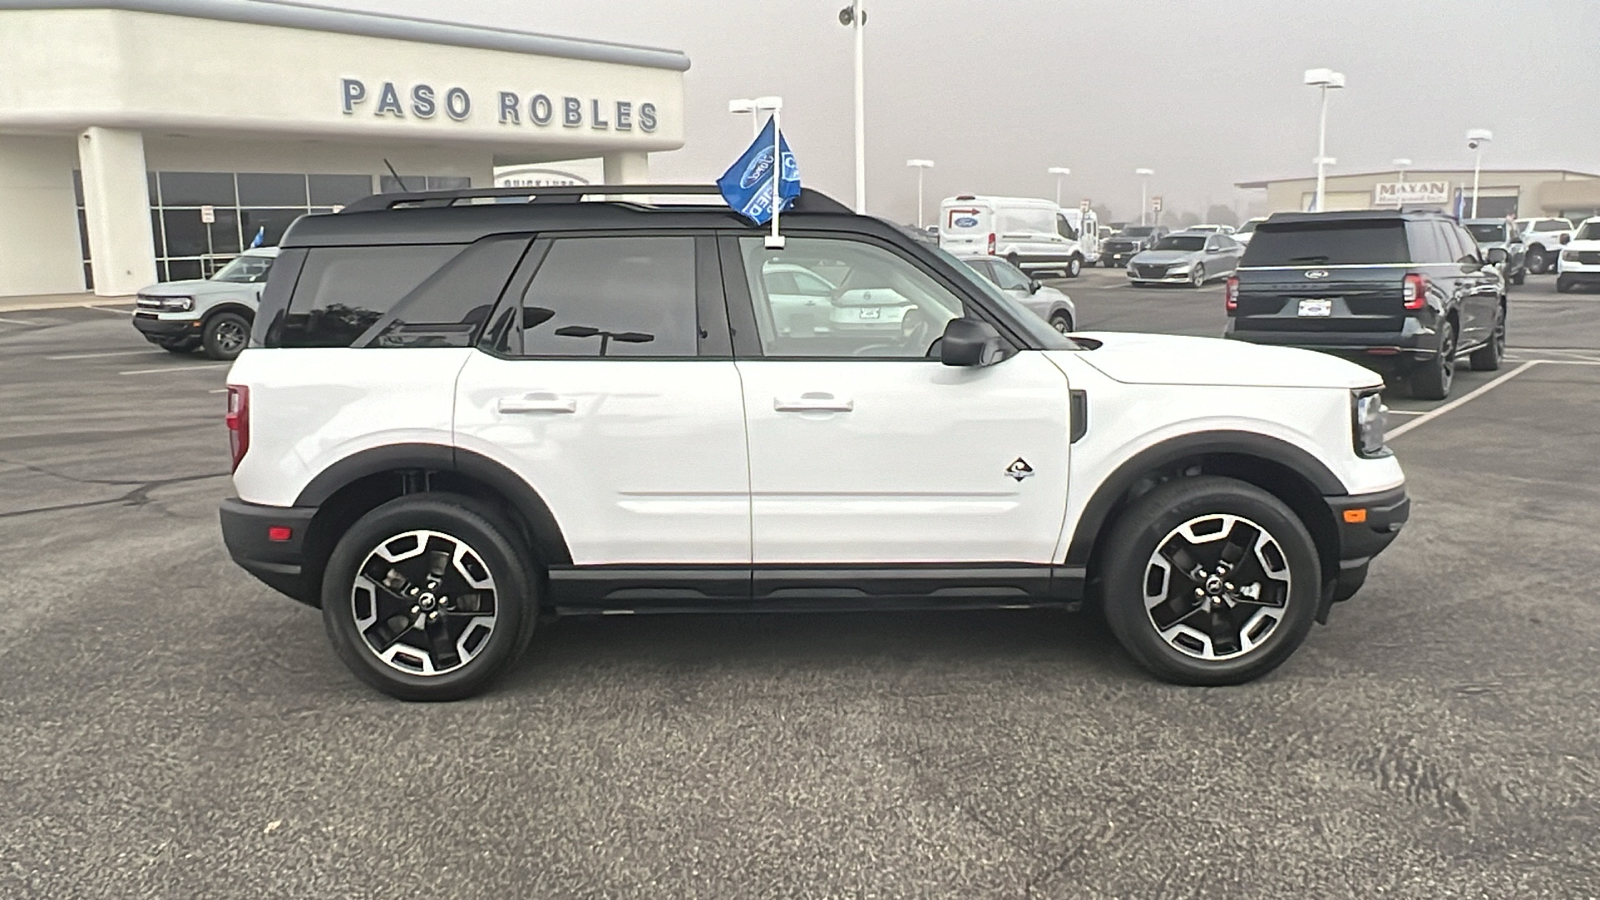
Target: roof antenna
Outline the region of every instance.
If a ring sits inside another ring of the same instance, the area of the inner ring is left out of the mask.
[[[391,174],[399,184],[402,191],[407,192],[411,190],[407,187],[402,178],[386,157],[382,160]]]

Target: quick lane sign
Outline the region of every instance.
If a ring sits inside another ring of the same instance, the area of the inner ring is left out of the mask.
[[[522,94],[503,90],[495,94],[494,113],[499,124],[513,126],[588,128],[592,130],[654,132],[658,126],[658,112],[655,103],[565,96],[552,97],[543,93]],[[475,107],[472,95],[463,87],[451,87],[440,92],[428,84],[416,84],[403,91],[393,81],[385,81],[372,92],[361,79],[343,78],[340,85],[342,112],[349,116],[367,112],[379,118],[430,120],[442,114],[451,121],[464,122],[472,118]]]
[[[1449,181],[1410,181],[1406,182],[1380,183],[1375,185],[1373,203],[1378,206],[1435,205],[1448,203],[1450,199]]]

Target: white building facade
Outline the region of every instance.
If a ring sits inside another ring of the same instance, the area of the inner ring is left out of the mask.
[[[329,212],[376,190],[493,187],[495,169],[598,157],[606,183],[639,183],[648,179],[648,154],[683,146],[683,74],[690,62],[679,52],[256,0],[0,0],[0,296],[79,292],[122,296],[158,280],[202,277],[255,241],[270,245],[299,214]]]

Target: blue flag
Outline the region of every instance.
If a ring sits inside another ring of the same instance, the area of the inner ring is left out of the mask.
[[[261,226],[249,245],[250,249],[258,248],[264,243],[265,237],[265,231],[264,226]]]
[[[745,152],[717,181],[721,194],[730,207],[759,226],[772,219],[772,180],[776,175],[773,163],[774,123],[770,118],[765,128]],[[802,191],[798,167],[786,141],[780,137],[782,166],[779,187],[780,210],[787,210]]]

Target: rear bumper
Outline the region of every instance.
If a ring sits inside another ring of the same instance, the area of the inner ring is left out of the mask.
[[[249,503],[230,497],[222,502],[219,513],[224,542],[234,562],[271,587],[301,602],[317,606],[317,587],[304,577],[304,542],[312,519],[318,510],[314,507],[275,507]],[[289,528],[289,537],[284,540],[273,540],[269,535],[269,528]]]
[[[1423,326],[1415,319],[1408,319],[1403,330],[1377,332],[1246,329],[1236,328],[1238,319],[1230,318],[1223,338],[1265,345],[1292,347],[1329,353],[1374,368],[1405,368],[1437,358],[1439,335],[1435,330]]]
[[[1332,583],[1328,602],[1342,601],[1353,595],[1364,584],[1370,561],[1393,542],[1409,518],[1410,502],[1405,485],[1381,492],[1325,498],[1334,521],[1339,544],[1337,573],[1324,573],[1325,581]]]

